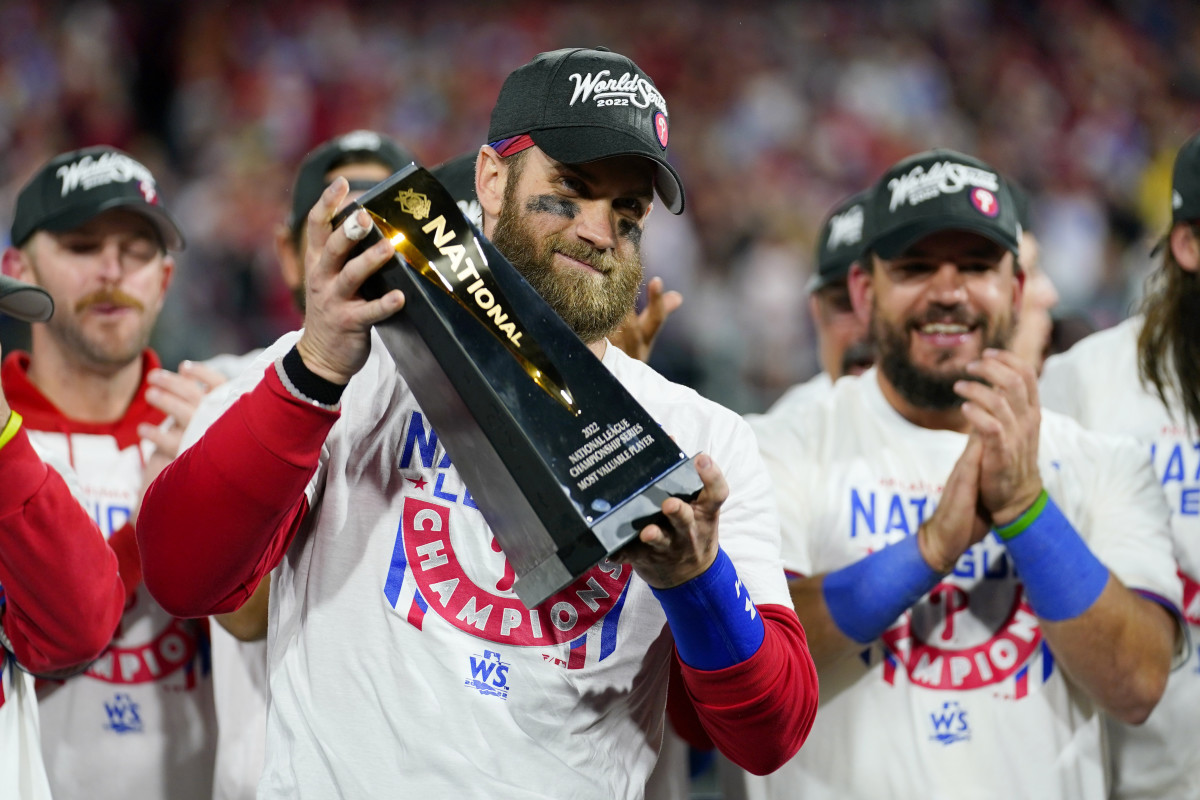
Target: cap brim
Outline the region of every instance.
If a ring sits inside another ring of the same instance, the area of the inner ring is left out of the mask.
[[[1009,251],[1017,253],[1019,245],[1015,240],[1008,240],[997,233],[995,226],[958,217],[951,219],[929,219],[912,221],[884,234],[875,237],[867,249],[884,259],[891,260],[898,257],[923,238],[935,233],[951,230],[959,230],[975,233],[994,242]]]
[[[51,318],[54,308],[52,297],[42,288],[16,280],[7,276],[0,275],[0,312],[27,322],[44,322]]]
[[[154,224],[162,239],[165,249],[172,251],[182,251],[186,244],[179,224],[165,208],[136,200],[128,197],[110,199],[96,207],[85,209],[70,209],[39,224],[37,228],[57,232],[64,232],[77,227],[103,212],[119,208],[123,208],[146,217]]]
[[[832,285],[841,284],[846,284],[848,281],[848,270],[847,273],[838,275],[822,274],[819,273],[812,275],[806,285],[806,292],[811,294]]]
[[[606,158],[625,155],[641,156],[656,163],[655,189],[669,211],[675,215],[683,212],[685,201],[682,183],[678,175],[663,155],[647,150],[645,143],[636,138],[610,128],[595,126],[573,126],[533,131],[529,133],[535,144],[549,156],[563,163],[569,164],[586,163]]]

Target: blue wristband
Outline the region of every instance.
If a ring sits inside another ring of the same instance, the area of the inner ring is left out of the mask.
[[[873,553],[851,565],[826,575],[823,582],[824,601],[834,622],[845,635],[857,642],[867,644],[877,639],[903,612],[914,604],[940,581],[941,576],[926,563],[919,550],[916,536],[908,536],[904,540]]]
[[[1028,601],[1037,616],[1048,621],[1062,621],[1079,616],[1093,605],[1107,585],[1110,572],[1095,556],[1054,502],[1048,495],[1044,506],[1019,534],[1003,542],[1014,563]]]
[[[681,660],[691,668],[709,671],[723,669],[745,661],[757,652],[765,637],[765,630],[761,617],[740,580],[733,564],[723,549],[719,549],[716,560],[703,574],[678,586],[667,589],[651,589],[663,608]]]

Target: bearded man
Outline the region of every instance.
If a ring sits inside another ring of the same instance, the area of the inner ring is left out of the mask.
[[[790,603],[778,555],[778,527],[763,466],[745,422],[610,347],[605,338],[630,311],[641,276],[639,241],[655,195],[675,214],[683,210],[683,187],[665,155],[669,127],[665,101],[633,61],[606,50],[568,49],[541,54],[508,76],[474,173],[486,233],[615,375],[696,461],[705,488],[692,503],[670,498],[661,507],[670,523],[645,527],[636,542],[533,611],[512,607],[506,560],[372,325],[403,309],[398,290],[367,302],[356,293],[363,280],[394,254],[386,240],[349,259],[353,241],[329,224],[347,194],[346,181],[335,180],[308,216],[306,328],[267,349],[265,372],[236,379],[230,407],[147,492],[139,535],[147,583],[163,605],[187,616],[233,611],[272,568],[269,634],[271,703],[261,797],[331,796],[640,797],[661,741],[669,671],[681,671],[682,701],[729,756],[755,773],[774,770],[800,747],[815,712],[815,670]],[[442,537],[410,556],[403,537],[432,523]],[[456,577],[422,588],[421,572],[450,565]],[[586,591],[588,580],[612,588],[602,598]],[[499,689],[478,690],[481,675]]]
[[[1102,439],[1064,417],[1040,410],[1034,367],[1007,350],[1021,303],[1023,278],[1016,259],[1021,234],[1010,191],[1000,174],[982,162],[953,151],[935,150],[909,157],[891,167],[871,189],[864,252],[848,278],[854,308],[868,322],[879,351],[878,368],[837,381],[826,400],[798,410],[787,427],[772,423],[759,441],[775,486],[783,521],[783,554],[795,606],[808,635],[821,680],[820,735],[761,787],[770,798],[983,797],[995,796],[1085,798],[1108,796],[1103,713],[1133,724],[1145,719],[1157,703],[1182,636],[1178,620],[1180,588],[1174,573],[1165,504],[1145,453],[1130,442]]]

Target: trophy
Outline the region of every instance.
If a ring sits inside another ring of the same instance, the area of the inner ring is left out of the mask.
[[[666,523],[659,508],[668,496],[692,500],[703,486],[692,462],[519,273],[462,214],[454,199],[428,171],[413,164],[371,189],[336,217],[335,226],[362,207],[375,224],[358,246],[359,252],[385,236],[397,255],[363,284],[361,295],[372,300],[395,288],[404,291],[406,307],[375,327],[499,543],[517,578],[513,589],[526,607],[535,607],[633,539],[650,522]]]

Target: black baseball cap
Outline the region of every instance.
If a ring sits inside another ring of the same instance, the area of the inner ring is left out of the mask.
[[[127,154],[111,146],[94,146],[60,154],[43,166],[21,190],[17,197],[10,237],[13,246],[21,246],[38,230],[61,232],[76,228],[101,213],[116,208],[124,208],[145,215],[155,226],[166,249],[176,251],[184,249],[184,238],[175,219],[164,207],[153,176],[145,166]]]
[[[952,150],[935,149],[907,157],[891,167],[872,188],[866,209],[870,224],[863,251],[870,251],[886,259],[895,258],[921,239],[933,233],[945,230],[963,230],[978,233],[1015,253],[1019,250],[1020,230],[1016,207],[1008,184],[1000,174],[982,161]]]
[[[1186,141],[1177,154],[1174,164],[1172,178],[1172,222],[1200,220],[1200,134],[1196,134]]]
[[[1178,151],[1174,162],[1172,176],[1172,212],[1171,227],[1178,223],[1200,220],[1200,132],[1189,138]],[[1170,234],[1169,228],[1151,251],[1151,255],[1156,255],[1168,242]]]
[[[304,223],[310,211],[329,184],[325,177],[331,170],[350,162],[377,162],[394,173],[417,160],[412,153],[392,138],[371,130],[357,130],[339,136],[323,143],[306,155],[298,170],[292,193],[292,209],[288,222],[289,227],[295,234]],[[351,189],[370,189],[373,184],[358,186],[352,184]]]
[[[869,196],[869,190],[863,190],[843,200],[835,206],[823,224],[819,236],[816,253],[816,271],[808,285],[809,292],[815,292],[827,286],[846,281],[851,267],[861,257],[866,231],[866,202]]]
[[[491,116],[487,142],[493,143],[526,134],[549,156],[562,163],[577,164],[620,155],[638,155],[652,160],[657,166],[655,185],[659,197],[673,214],[681,213],[685,204],[681,180],[666,158],[669,130],[669,118],[665,101],[650,78],[627,57],[603,48],[570,48],[543,53],[511,73],[504,82]]]
[[[44,322],[52,316],[54,305],[50,295],[44,289],[0,274],[0,312],[27,322]]]

